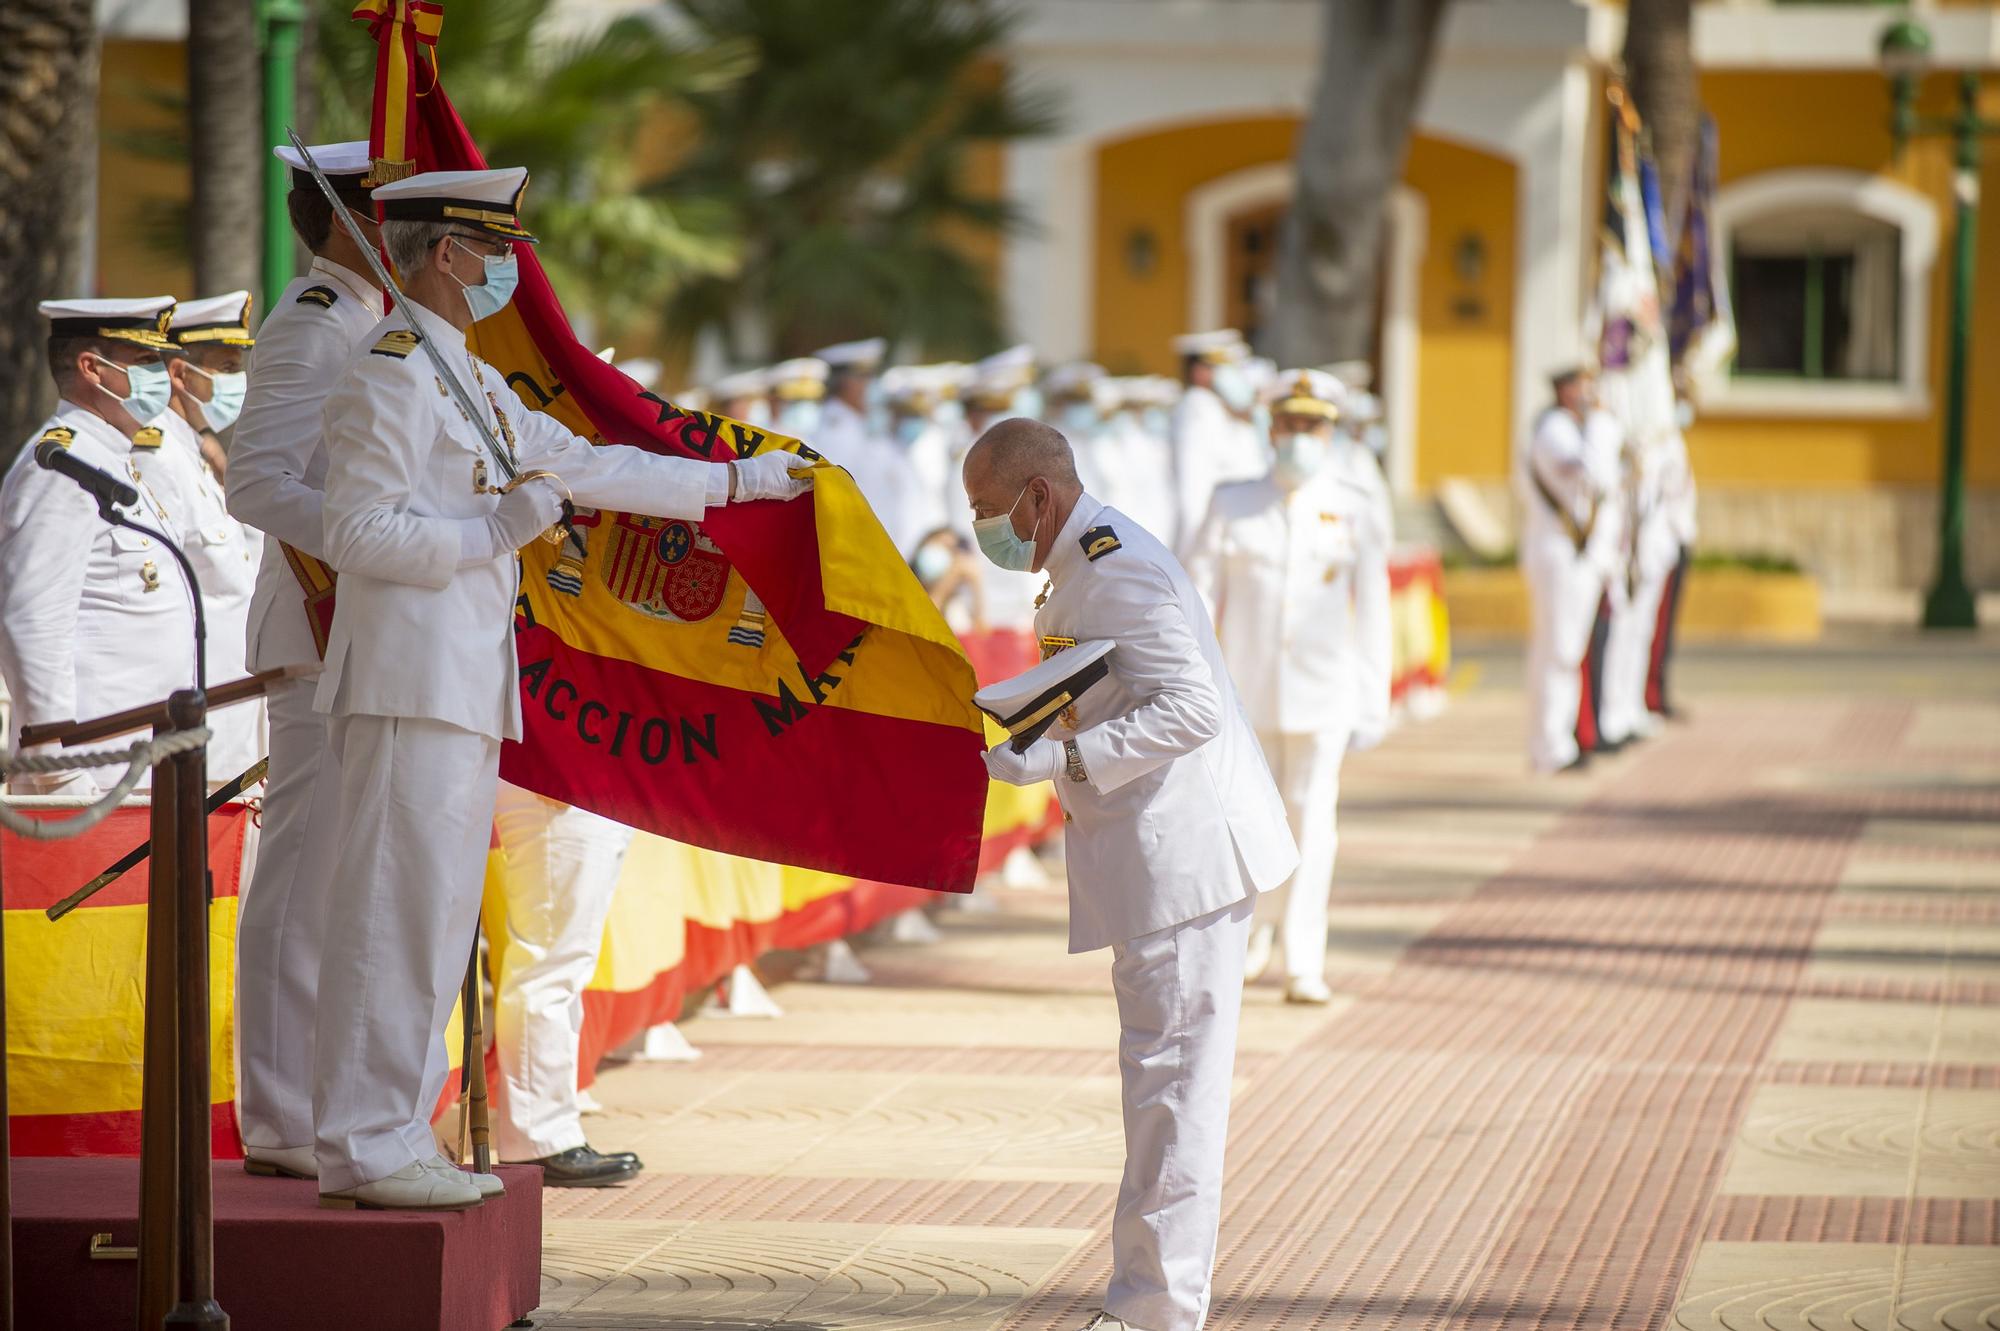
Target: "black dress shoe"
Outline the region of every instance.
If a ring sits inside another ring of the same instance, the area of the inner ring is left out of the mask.
[[[1577,757],[1556,770],[1557,775],[1581,773],[1588,770],[1591,762],[1591,755],[1587,752],[1580,752]]]
[[[542,1166],[544,1185],[554,1187],[602,1187],[622,1184],[637,1176],[643,1167],[635,1154],[626,1151],[605,1156],[587,1144],[530,1162]]]

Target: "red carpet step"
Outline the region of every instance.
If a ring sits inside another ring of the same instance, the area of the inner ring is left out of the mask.
[[[537,1167],[502,1167],[507,1194],[463,1213],[393,1213],[321,1209],[313,1182],[254,1178],[232,1161],[214,1165],[216,1296],[236,1331],[497,1331],[531,1312],[538,1303],[541,1254],[541,1173]],[[17,1299],[15,1326],[43,1331],[104,1331],[133,1325],[138,1264],[132,1260],[90,1260],[92,1235],[109,1232],[116,1246],[136,1243],[140,1163],[131,1158],[17,1158],[12,1161]]]

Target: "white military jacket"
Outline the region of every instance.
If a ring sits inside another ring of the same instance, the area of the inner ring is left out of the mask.
[[[132,518],[178,539],[177,523],[132,466],[127,436],[95,414],[66,401],[17,455],[0,486],[0,672],[7,679],[16,727],[91,718],[150,703],[194,684],[192,606],[179,565],[153,538],[102,522],[94,500],[71,480],[37,465],[32,450],[45,437],[64,439],[77,459],[134,483],[140,494]]]
[[[1289,493],[1269,477],[1222,486],[1216,493],[1207,519],[1190,546],[1187,571],[1212,613],[1222,650],[1255,730],[1300,735],[1333,731],[1381,734],[1387,727],[1390,701],[1391,649],[1387,534],[1373,493],[1331,458],[1318,472]]]
[[[1296,868],[1297,854],[1278,792],[1242,708],[1205,609],[1186,573],[1161,543],[1125,516],[1085,493],[1051,547],[1045,567],[1052,586],[1035,622],[1045,653],[1104,638],[1115,642],[1108,673],[1049,732],[1054,739],[1075,739],[1089,779],[1079,784],[1062,775],[1054,782],[1067,819],[1071,952],[1094,950],[1194,919],[1281,883]]]
[[[1177,548],[1184,548],[1204,518],[1217,485],[1262,476],[1269,464],[1269,451],[1255,427],[1233,414],[1215,390],[1191,384],[1173,410],[1170,431],[1178,503],[1177,528],[1172,536]]]
[[[327,259],[315,257],[308,272],[289,284],[260,329],[250,359],[247,397],[233,437],[225,485],[230,513],[266,535],[246,624],[246,666],[253,671],[302,666],[318,669],[320,659],[304,606],[305,594],[288,564],[283,544],[318,558],[323,556],[323,488],[326,469],[321,410],[325,397],[384,312],[383,295],[370,280]]]
[[[405,301],[376,327],[327,397],[323,410],[327,466],[324,505],[326,556],[340,576],[333,626],[314,707],[327,714],[428,718],[499,739],[521,736],[512,614],[518,582],[514,551],[468,560],[466,551],[484,552],[486,520],[501,501],[475,488],[475,474],[497,486],[503,475],[408,329],[413,305]],[[499,374],[470,353],[461,332],[424,310],[420,326],[471,392],[493,437],[513,440],[520,470],[555,471],[578,505],[697,520],[708,505],[726,503],[728,481],[725,467],[621,446],[594,446],[552,418],[523,406]]]
[[[223,488],[202,459],[198,434],[171,407],[151,424],[163,434],[158,448],[133,448],[132,463],[179,525],[183,547],[202,591],[205,618],[207,679],[212,687],[244,674],[246,627],[262,544],[261,534],[246,528],[228,513]],[[210,712],[209,776],[218,782],[233,777],[267,754],[268,743],[261,700],[236,704]]]

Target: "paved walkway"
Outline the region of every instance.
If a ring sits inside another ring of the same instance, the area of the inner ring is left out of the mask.
[[[1443,718],[1404,731],[1348,768],[1335,918],[1332,1008],[1289,1009],[1264,985],[1246,1003],[1213,1329],[1277,1328],[2000,1329],[2000,645],[1875,638],[1801,651],[1710,650],[1686,663],[1692,723],[1580,777],[1538,782],[1523,775],[1513,653],[1468,660],[1469,687]],[[699,1063],[612,1067],[598,1083],[597,1145],[640,1150],[654,1170],[629,1190],[550,1194],[541,1325],[679,1331],[813,1331],[818,1328],[1074,1331],[1094,1309],[1109,1263],[1106,1230],[1121,1157],[1108,960],[1063,955],[1062,895],[1002,893],[996,912],[943,914],[944,943],[865,948],[872,987],[779,984],[782,1021],[690,1020]]]

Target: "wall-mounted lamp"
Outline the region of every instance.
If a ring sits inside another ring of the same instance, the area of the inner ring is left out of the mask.
[[[1142,280],[1152,277],[1158,262],[1158,240],[1152,229],[1143,225],[1132,228],[1125,236],[1122,248],[1125,265],[1130,276]]]

